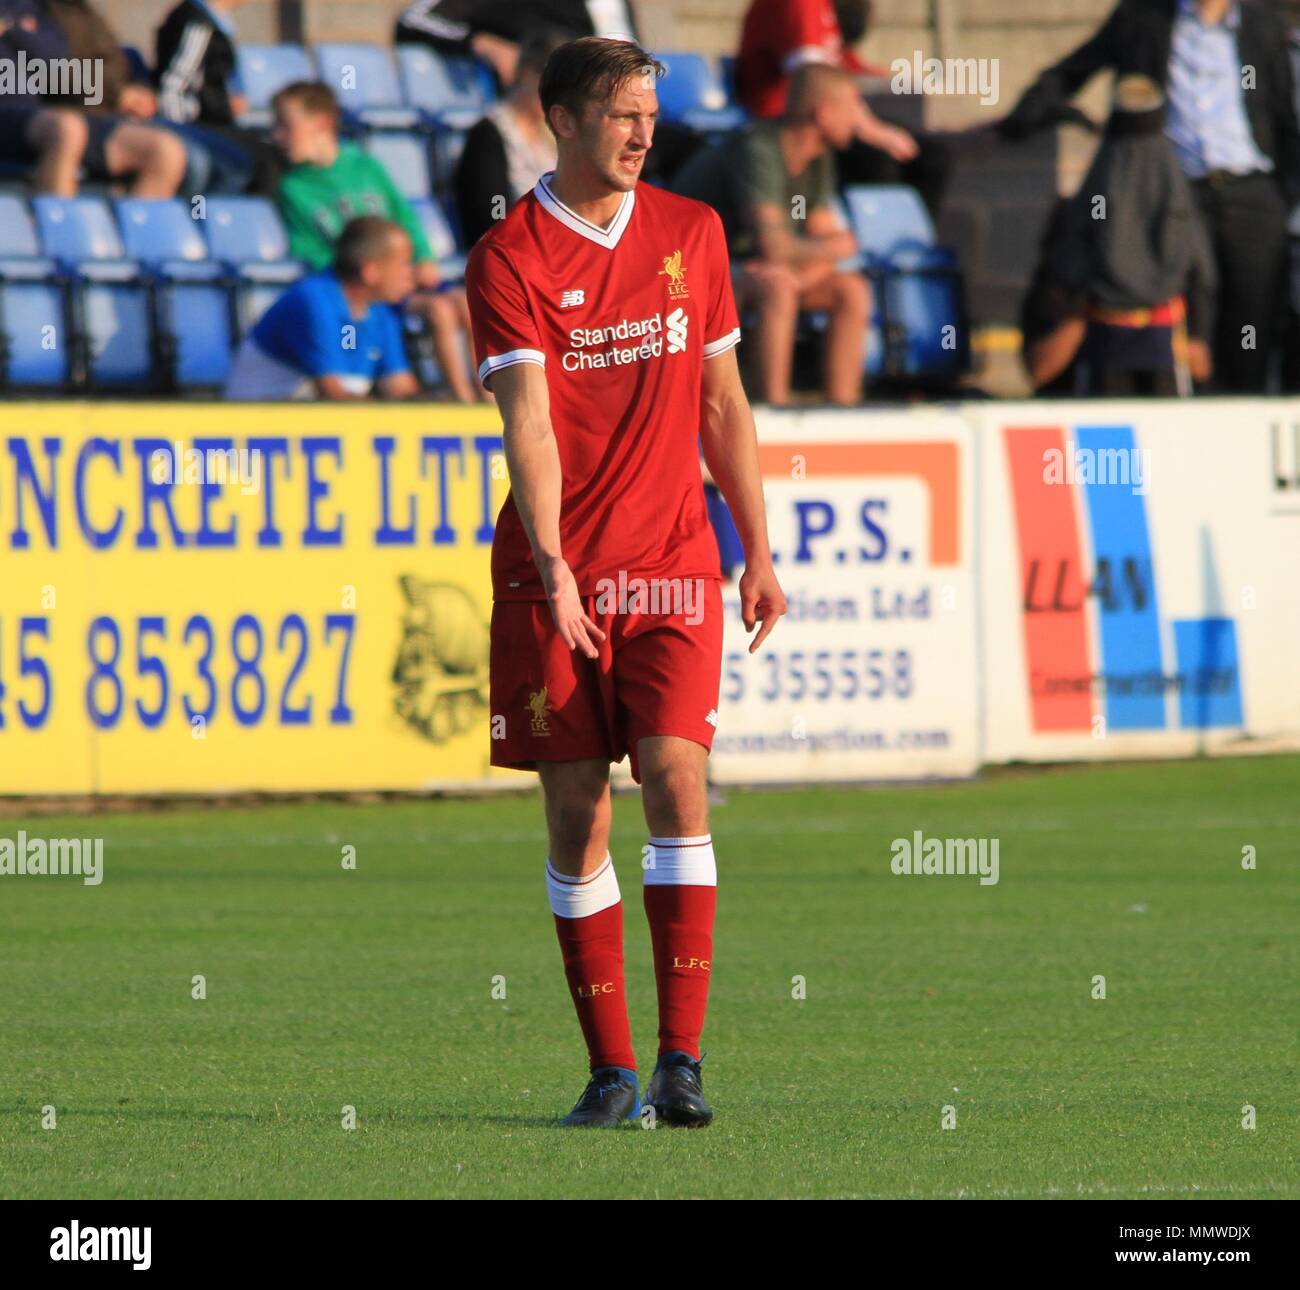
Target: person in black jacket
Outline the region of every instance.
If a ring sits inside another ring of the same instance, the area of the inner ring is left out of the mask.
[[[1280,20],[1258,0],[1120,0],[1098,33],[1038,77],[1003,123],[1003,134],[1015,139],[1059,120],[1067,102],[1098,70],[1144,75],[1155,81],[1169,99],[1165,131],[1189,180],[1216,254],[1220,291],[1213,360],[1221,389],[1237,392],[1262,392],[1268,388],[1271,351],[1278,336],[1285,272],[1287,212],[1300,196],[1300,131],[1286,41]]]
[[[454,187],[462,238],[467,249],[505,215],[510,207],[534,187],[540,177],[556,167],[556,142],[546,123],[539,92],[542,72],[551,53],[568,39],[565,33],[544,30],[522,42],[515,81],[508,93],[469,132],[456,169]]]
[[[252,191],[273,197],[284,167],[278,151],[254,132],[238,126],[236,119],[245,109],[244,99],[230,90],[236,69],[236,38],[231,16],[244,0],[183,0],[165,18],[155,34],[158,114],[178,128],[182,134],[203,145],[214,159],[208,186],[212,191]]]
[[[394,43],[426,43],[445,56],[480,56],[494,69],[500,89],[514,84],[517,60],[523,42],[533,30],[546,28],[565,33],[570,40],[593,35],[639,40],[634,15],[626,0],[492,0],[412,0],[397,17]]]
[[[230,87],[236,68],[235,34],[229,16],[244,0],[185,0],[169,12],[155,35],[159,113],[173,122],[232,125],[242,104],[233,102]]]

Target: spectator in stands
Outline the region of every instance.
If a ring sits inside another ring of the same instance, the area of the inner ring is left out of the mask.
[[[595,35],[613,38],[639,39],[630,0],[414,0],[400,14],[395,33],[395,43],[424,43],[445,57],[479,57],[492,68],[501,92],[514,84],[522,44],[532,32],[545,28],[572,39]],[[700,138],[689,128],[660,121],[656,126],[654,147],[646,157],[641,179],[666,183],[698,148]]]
[[[395,304],[409,294],[413,284],[412,240],[401,226],[379,216],[365,216],[349,222],[339,237],[332,268],[300,280],[274,303],[241,344],[225,388],[225,398],[252,401],[299,399],[353,400],[371,397],[375,390],[386,399],[407,399],[419,394],[419,383],[410,370],[403,343],[402,324]]]
[[[1220,288],[1213,363],[1222,389],[1238,392],[1263,392],[1267,389],[1285,276],[1287,214],[1300,195],[1300,135],[1292,74],[1282,25],[1268,8],[1254,0],[1172,0],[1158,5],[1145,0],[1121,0],[1097,33],[1038,77],[1003,123],[1003,133],[1014,139],[1056,122],[1064,106],[1098,70],[1149,76],[1169,98],[1164,129],[1193,188],[1215,251]],[[1254,70],[1246,89],[1242,67]]]
[[[851,405],[860,399],[865,334],[869,311],[869,287],[862,273],[841,267],[857,250],[853,235],[841,223],[832,206],[836,185],[833,151],[850,141],[860,119],[860,103],[853,77],[841,69],[818,63],[798,69],[781,118],[753,123],[737,137],[694,157],[677,176],[673,190],[712,204],[721,214],[732,256],[740,261],[736,284],[739,308],[758,311],[755,382],[763,402],[779,407],[789,402],[795,333],[800,309],[829,313],[825,347],[825,397],[834,404]]]
[[[413,207],[397,189],[384,167],[361,148],[339,140],[339,106],[331,89],[321,82],[297,82],[279,91],[273,99],[275,141],[290,164],[280,186],[279,202],[289,235],[291,254],[319,270],[333,259],[335,243],[347,221],[364,214],[383,215],[404,228],[414,247],[416,292],[407,303],[408,310],[425,319],[431,329],[437,361],[456,401],[466,403],[490,399],[472,372],[468,336],[468,312],[463,288],[441,282],[435,258]]]
[[[36,165],[31,183],[37,192],[73,197],[78,192],[78,176],[89,135],[84,118],[77,111],[44,107],[40,98],[28,92],[28,82],[15,80],[13,90],[0,98],[0,161]],[[60,29],[41,13],[39,0],[0,0],[0,60],[17,67],[21,58],[46,63],[67,57],[67,45]]]
[[[215,191],[251,191],[272,196],[277,188],[282,169],[278,151],[254,132],[239,128],[235,119],[247,109],[242,97],[231,92],[230,83],[236,72],[236,51],[233,13],[245,0],[184,0],[169,13],[156,32],[156,72],[160,116],[180,127],[188,137],[195,138],[211,151],[220,170],[208,182]]]
[[[1125,76],[1116,83],[1113,108],[1101,146],[1079,190],[1055,212],[1026,314],[1026,361],[1034,386],[1043,392],[1115,397],[1170,396],[1192,392],[1189,377],[1204,383],[1211,373],[1207,338],[1215,287],[1215,261],[1190,187],[1164,134],[1165,104],[1161,90],[1146,76]]]
[[[426,43],[447,57],[477,56],[493,67],[500,89],[514,84],[521,46],[531,32],[543,26],[562,33],[569,39],[595,35],[638,40],[634,18],[627,0],[479,0],[415,0],[403,9],[396,23],[395,43]]]
[[[79,0],[0,0],[0,51],[25,52],[28,58],[94,59],[99,74],[94,102],[83,95],[45,93],[44,106],[25,95],[0,98],[0,157],[36,163],[35,183],[39,190],[69,197],[77,192],[79,171],[98,181],[129,180],[132,196],[165,198],[175,193],[187,166],[184,144],[167,132],[141,124],[136,118],[152,114],[152,92],[130,83],[125,57],[98,16]]]
[[[555,168],[557,157],[555,140],[547,125],[539,93],[541,74],[551,53],[568,39],[567,35],[541,31],[526,39],[522,46],[515,80],[510,90],[468,134],[456,170],[454,184],[461,230],[466,246],[473,244],[548,172]]]
[[[803,64],[820,63],[841,67],[860,80],[888,78],[890,70],[863,62],[852,49],[865,36],[871,13],[871,0],[751,0],[743,24],[735,74],[738,99],[756,116],[771,119],[782,113],[793,75]],[[928,134],[918,138],[902,128],[879,119],[864,101],[855,135],[835,158],[840,184],[899,183],[915,186],[933,215],[937,213],[950,168],[947,149],[940,137]]]

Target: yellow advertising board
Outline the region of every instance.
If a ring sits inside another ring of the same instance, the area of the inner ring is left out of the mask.
[[[494,519],[507,491],[498,412],[490,407],[349,405],[65,404],[0,404],[0,794],[403,789],[525,780],[516,773],[490,770],[487,675],[491,539]]]

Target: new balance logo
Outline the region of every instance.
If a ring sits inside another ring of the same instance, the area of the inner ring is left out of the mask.
[[[684,352],[687,344],[687,332],[689,320],[682,308],[678,307],[671,312],[667,318],[668,353]]]
[[[585,302],[585,291],[580,289],[563,292],[560,304],[562,308],[568,308],[583,305]]]

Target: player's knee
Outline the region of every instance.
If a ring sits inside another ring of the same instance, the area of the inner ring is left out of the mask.
[[[642,767],[641,776],[643,795],[652,798],[657,809],[664,812],[688,815],[697,813],[701,803],[707,799],[707,788],[702,767],[687,759],[670,757],[656,760]]]

